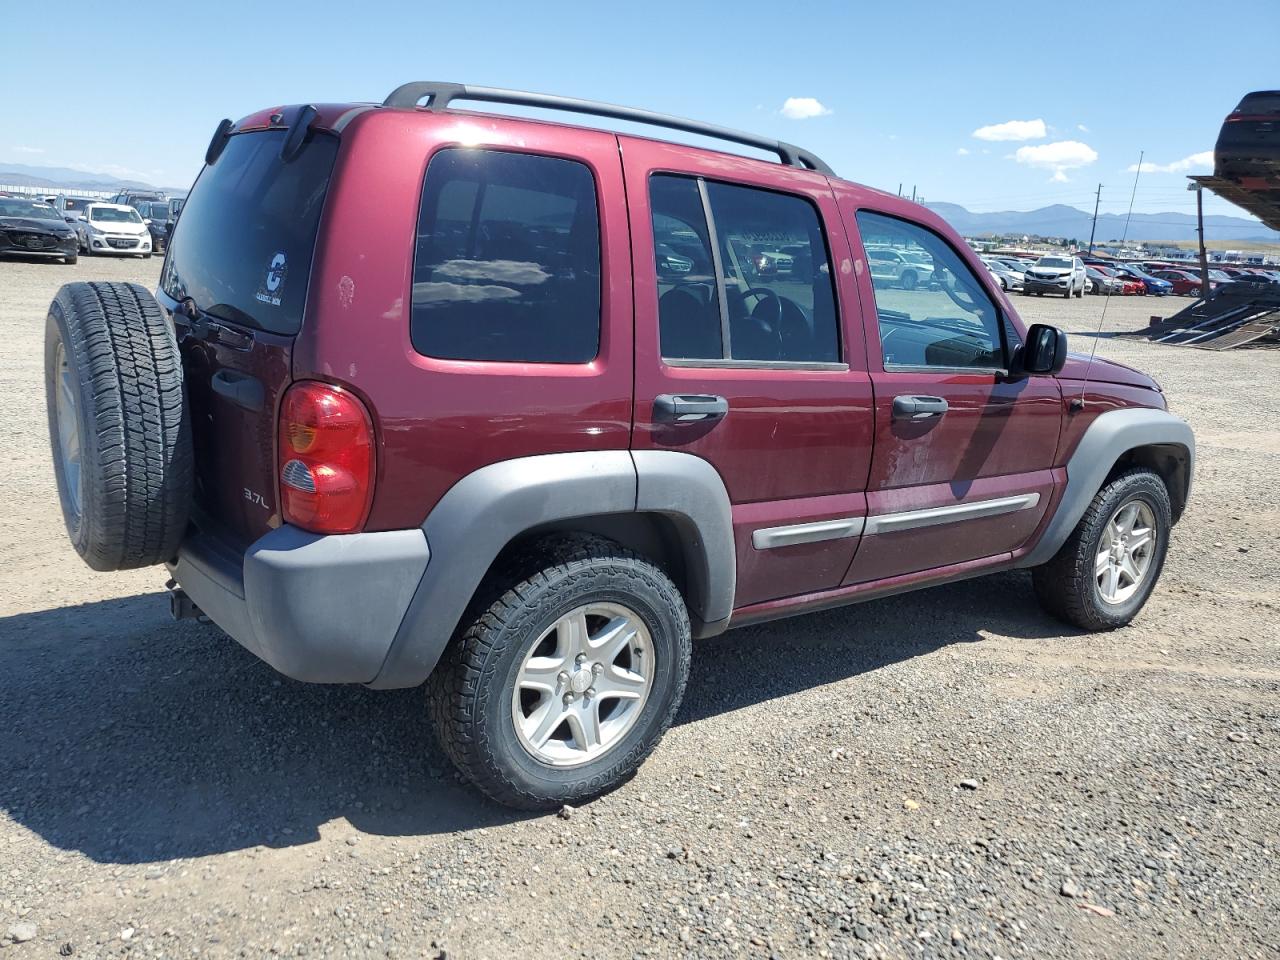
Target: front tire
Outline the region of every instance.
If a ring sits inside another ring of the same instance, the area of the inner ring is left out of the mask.
[[[1118,475],[1101,489],[1069,538],[1049,562],[1033,570],[1033,583],[1038,600],[1047,611],[1069,624],[1091,631],[1109,630],[1128,624],[1143,607],[1158,580],[1166,556],[1172,522],[1172,511],[1168,491],[1160,475],[1139,467]]]
[[[611,790],[630,777],[663,737],[681,701],[688,675],[691,646],[689,621],[680,593],[663,572],[636,553],[601,537],[578,535],[540,540],[521,552],[481,589],[492,599],[473,606],[470,624],[455,638],[429,680],[429,707],[441,746],[462,773],[492,799],[512,807],[536,810],[577,803]]]
[[[911,291],[916,288],[918,281],[917,275],[911,271],[907,271],[902,274],[900,280],[903,291]]]

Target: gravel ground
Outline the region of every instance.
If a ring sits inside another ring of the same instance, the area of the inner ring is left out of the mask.
[[[428,733],[420,692],[312,687],[281,678],[210,626],[169,623],[160,569],[99,576],[82,565],[67,545],[53,492],[41,377],[44,308],[60,283],[76,278],[156,280],[160,262],[83,260],[77,265],[0,262],[0,388],[5,394],[0,609],[0,956],[153,956],[628,957],[634,955],[900,957],[1274,957],[1280,954],[1280,621],[1277,596],[1280,352],[1255,350],[1218,354],[1102,338],[1097,352],[1150,370],[1200,437],[1197,484],[1158,591],[1133,627],[1102,636],[1074,633],[1039,612],[1026,574],[1008,574],[736,632],[697,645],[688,696],[676,726],[630,785],[565,817],[518,815],[483,801],[455,778]],[[1017,299],[1025,318],[1064,325],[1078,349],[1091,346],[1101,301]],[[1179,302],[1113,300],[1107,329],[1133,329]]]

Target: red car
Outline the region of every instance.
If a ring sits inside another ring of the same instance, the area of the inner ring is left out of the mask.
[[[1186,271],[1178,270],[1160,270],[1152,274],[1173,284],[1173,291],[1174,295],[1197,297],[1201,296],[1202,281],[1201,277]],[[1211,290],[1216,289],[1218,285],[1216,281],[1210,280],[1209,285]]]
[[[1145,295],[1146,291],[1145,285],[1139,281],[1120,274],[1113,268],[1095,262],[1090,267],[1111,280],[1118,281],[1123,284],[1120,293],[1125,296],[1136,295]]]
[[[409,83],[376,104],[277,106],[218,127],[173,235],[156,295],[128,283],[68,283],[52,303],[46,327],[45,375],[56,480],[67,530],[79,554],[100,571],[166,563],[175,615],[207,617],[268,664],[299,681],[427,688],[428,715],[449,758],[485,793],[512,806],[545,809],[583,801],[624,783],[662,738],[685,694],[694,637],[993,572],[1025,568],[1046,610],[1084,629],[1113,629],[1135,618],[1154,589],[1191,486],[1195,437],[1148,374],[1098,357],[1068,356],[1065,332],[1023,321],[979,258],[938,214],[908,201],[840,178],[813,153],[768,138],[607,104],[453,84]],[[777,162],[587,127],[456,110],[454,102],[479,100],[643,123],[770,150]],[[874,283],[868,249],[902,250],[944,279],[908,290]],[[993,588],[989,603],[1008,606],[1011,580]],[[747,249],[775,264],[770,275],[745,262]]]

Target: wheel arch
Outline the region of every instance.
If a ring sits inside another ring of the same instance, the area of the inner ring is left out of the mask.
[[[1169,491],[1175,523],[1181,515],[1189,498],[1194,470],[1195,440],[1190,427],[1185,421],[1165,411],[1149,408],[1129,408],[1102,413],[1090,425],[1067,461],[1067,483],[1057,509],[1038,542],[1017,564],[1022,567],[1037,566],[1051,559],[1067,539],[1100,489],[1112,478],[1124,470],[1136,466],[1148,467],[1160,475]]]
[[[710,636],[726,628],[736,586],[736,566],[729,499],[721,478],[706,460],[676,452],[619,450],[541,455],[500,462],[480,469],[454,484],[422,524],[432,556],[379,673],[369,686],[384,688],[415,686],[427,678],[490,573],[519,547],[540,536],[573,532],[594,533],[612,539],[650,559],[670,576],[685,599],[695,636]]]

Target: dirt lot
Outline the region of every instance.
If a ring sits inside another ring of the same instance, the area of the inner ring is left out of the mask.
[[[0,956],[185,956],[596,957],[663,956],[1274,957],[1280,954],[1280,516],[1275,493],[1280,467],[1280,352],[1257,350],[1222,355],[1103,339],[1098,352],[1152,371],[1199,435],[1197,484],[1158,591],[1134,627],[1103,636],[1073,633],[1038,611],[1026,574],[1010,574],[737,632],[698,645],[686,704],[674,729],[631,784],[565,819],[516,815],[483,801],[455,779],[427,731],[420,693],[306,686],[281,678],[210,626],[170,624],[159,569],[105,576],[89,572],[67,545],[53,491],[41,375],[44,310],[59,284],[71,279],[129,278],[154,286],[160,262],[83,260],[77,265],[0,262],[0,389],[3,393],[0,619],[0,939]],[[1024,317],[1063,324],[1087,351],[1101,302],[1018,298]],[[1107,328],[1132,329],[1178,302],[1113,301]]]

